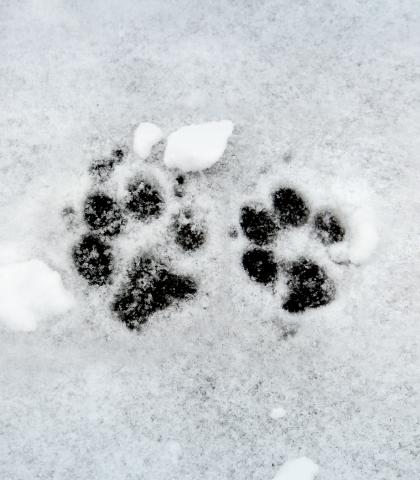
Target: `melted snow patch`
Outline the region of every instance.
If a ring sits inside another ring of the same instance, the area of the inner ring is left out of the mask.
[[[152,147],[163,138],[163,133],[161,129],[156,125],[148,122],[144,122],[139,124],[134,133],[133,146],[134,151],[140,158],[145,159],[150,155]]]
[[[192,171],[200,171],[209,168],[217,162],[222,156],[227,144],[227,142],[233,130],[233,122],[226,120],[221,121],[215,121],[182,127],[168,136],[167,145],[164,156],[164,162],[167,167],[172,168],[177,168],[185,172]]]
[[[313,480],[317,475],[319,471],[319,467],[310,459],[306,457],[302,457],[287,461],[280,469],[277,474],[273,480]]]
[[[36,329],[38,322],[51,316],[64,313],[72,307],[74,302],[73,298],[65,289],[60,275],[40,260],[33,259],[27,261],[4,263],[0,266],[0,321],[13,330],[26,331],[32,331]]]

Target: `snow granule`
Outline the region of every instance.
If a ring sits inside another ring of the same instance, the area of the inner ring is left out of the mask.
[[[313,480],[317,475],[319,471],[319,467],[310,459],[306,457],[302,457],[287,461],[280,469],[277,474],[273,480]]]
[[[0,265],[0,321],[13,330],[32,331],[36,329],[38,322],[43,320],[50,316],[62,314],[68,311],[73,306],[73,298],[64,288],[60,274],[41,261],[36,259]]]
[[[134,133],[133,145],[133,149],[136,154],[142,159],[146,158],[150,155],[152,147],[163,138],[163,133],[161,129],[156,125],[148,122],[144,122],[139,124]]]
[[[184,172],[205,170],[215,164],[222,156],[234,126],[232,122],[227,120],[215,121],[182,127],[168,136],[167,145],[164,156],[164,162],[167,167],[172,168],[178,168]]]

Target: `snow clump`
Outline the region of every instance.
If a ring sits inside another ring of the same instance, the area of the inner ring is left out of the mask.
[[[139,157],[143,159],[147,158],[150,154],[153,146],[163,138],[163,133],[161,129],[156,125],[152,123],[145,122],[139,124],[134,133],[133,146],[133,150]]]
[[[199,171],[209,168],[217,162],[223,154],[229,138],[233,131],[234,124],[228,120],[223,120],[185,126],[172,133],[168,136],[167,144],[164,156],[164,162],[167,167],[172,168],[177,168],[184,172]]]
[[[60,274],[41,261],[36,259],[0,264],[0,321],[13,330],[29,332],[35,330],[39,322],[51,316],[65,313],[73,306],[74,300],[70,293],[64,288]]]
[[[319,471],[319,467],[310,459],[306,457],[302,457],[287,461],[280,469],[277,474],[273,480],[313,480],[317,475]]]

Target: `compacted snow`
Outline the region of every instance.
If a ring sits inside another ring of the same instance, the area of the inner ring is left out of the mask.
[[[419,236],[420,11],[415,1],[397,0],[215,2],[126,0],[0,2],[0,219],[0,478],[10,480],[272,480],[313,480],[319,465],[317,480],[415,480],[420,478],[419,448],[420,414]],[[303,291],[311,302],[299,303]]]

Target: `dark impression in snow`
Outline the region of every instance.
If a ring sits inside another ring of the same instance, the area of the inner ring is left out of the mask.
[[[302,196],[292,188],[280,187],[271,194],[272,206],[267,208],[257,203],[242,206],[239,213],[239,224],[244,235],[250,244],[242,254],[242,266],[250,280],[273,288],[281,275],[284,279],[288,288],[288,296],[281,307],[288,312],[296,313],[326,305],[335,298],[335,286],[324,269],[308,258],[302,258],[288,262],[277,257],[273,247],[268,248],[286,228],[298,227],[308,222],[310,215],[310,210]],[[136,175],[128,181],[126,199],[121,203],[110,195],[103,182],[100,189],[88,194],[84,202],[83,217],[89,232],[82,235],[73,247],[72,256],[76,270],[90,285],[101,286],[112,283],[115,261],[111,240],[122,234],[129,218],[147,223],[160,217],[165,207],[165,201],[158,183],[147,180],[142,175]],[[137,329],[156,312],[194,297],[199,286],[192,276],[176,273],[169,264],[146,252],[134,257],[119,286],[112,294],[111,310],[129,329]],[[173,218],[169,227],[172,240],[188,255],[200,249],[206,243],[208,231],[204,223],[196,219],[191,209],[184,206]],[[326,208],[314,216],[311,224],[316,237],[326,246],[344,239],[345,230],[336,214]],[[124,149],[113,150],[111,157],[91,167],[90,172],[97,174],[97,180],[103,180],[117,163],[124,159]],[[174,195],[181,198],[184,194],[185,175],[177,175],[174,184]],[[238,230],[233,225],[228,232],[231,238],[238,237]]]
[[[113,283],[113,275],[116,265],[111,240],[121,235],[129,217],[144,222],[159,218],[165,207],[165,201],[160,191],[160,186],[137,175],[127,183],[127,195],[125,201],[121,203],[109,194],[103,182],[101,188],[86,196],[83,206],[83,220],[89,232],[82,235],[72,248],[72,259],[77,272],[86,280],[89,285],[99,287]],[[130,329],[137,329],[154,313],[192,298],[197,293],[197,282],[190,276],[177,273],[166,263],[154,255],[144,253],[135,257],[128,268],[120,285],[112,295],[111,309],[119,319]],[[206,229],[203,222],[194,221],[191,209],[183,208],[173,219],[170,230],[173,241],[187,253],[198,249],[206,242]],[[91,174],[96,175],[94,181],[108,179],[114,165],[124,158],[124,149],[114,149],[111,158],[94,163],[89,170]],[[176,187],[184,188],[185,176],[179,175],[176,179]],[[72,209],[73,215],[77,213]]]
[[[278,268],[272,251],[259,248],[254,248],[247,251],[243,254],[242,261],[243,268],[251,278],[257,282],[267,285],[272,283],[277,279]]]
[[[288,297],[281,307],[291,313],[303,312],[309,308],[316,308],[330,303],[335,297],[335,286],[333,280],[329,278],[324,268],[309,259],[301,258],[289,263],[284,261],[276,262],[273,251],[260,248],[252,248],[245,251],[242,257],[242,265],[246,273],[252,280],[265,285],[273,285],[279,276],[279,272],[282,272],[289,290]],[[247,206],[241,207],[239,223],[245,236],[251,243],[262,246],[272,243],[284,228],[298,227],[306,223],[310,216],[310,210],[300,194],[288,187],[281,187],[272,194],[273,204],[273,211],[267,209]],[[344,240],[345,230],[337,216],[328,209],[315,214],[313,225],[316,236],[325,246]]]
[[[97,192],[87,196],[84,205],[84,220],[92,230],[102,234],[112,236],[120,233],[122,227],[124,222],[123,212],[117,202],[105,193],[101,192]]]
[[[97,181],[102,182],[106,181],[110,176],[116,165],[122,162],[124,158],[125,154],[125,147],[119,147],[114,149],[109,157],[100,158],[94,161],[89,168],[89,172]]]
[[[291,227],[297,227],[306,223],[309,217],[309,209],[301,195],[293,189],[285,187],[277,190],[272,194],[273,205],[275,213],[278,219],[280,226],[284,228]]]
[[[328,210],[324,210],[316,214],[314,218],[314,226],[315,232],[317,236],[321,241],[325,245],[329,245],[343,240],[345,235],[345,231],[339,219],[333,212]]]
[[[309,308],[314,308],[326,305],[334,299],[335,295],[335,286],[332,280],[328,276],[324,269],[309,259],[301,258],[290,265],[286,271],[287,277],[287,284],[289,288],[289,295],[283,306],[284,309],[292,313],[302,312]]]
[[[74,246],[72,252],[72,256],[74,264],[79,274],[86,279],[89,284],[100,286],[109,282],[114,266],[114,258],[110,244],[105,240],[96,234],[90,233],[82,236],[78,242]]]
[[[141,324],[147,321],[150,316],[157,311],[165,309],[173,304],[193,297],[197,291],[197,285],[191,277],[174,273],[167,265],[157,259],[150,256],[140,256],[134,260],[127,273],[127,277],[116,294],[112,304],[112,308],[122,322],[130,329],[138,329]]]
[[[241,208],[240,217],[240,225],[245,235],[249,240],[257,245],[266,245],[272,242],[276,237],[278,230],[278,226],[273,213],[266,209],[249,206],[245,206]]]
[[[206,242],[206,232],[204,226],[200,223],[194,220],[193,220],[191,211],[185,210],[187,211],[181,211],[175,218],[173,222],[173,228],[175,236],[175,242],[185,251],[194,251],[200,248]]]
[[[128,198],[126,205],[127,210],[138,220],[145,221],[151,220],[159,217],[163,211],[165,204],[163,197],[159,191],[158,188],[142,177],[136,177],[128,184]]]

